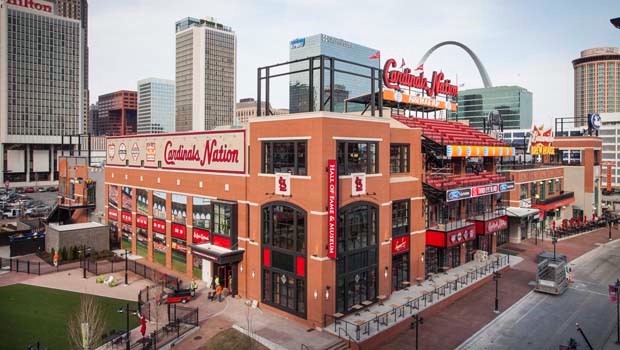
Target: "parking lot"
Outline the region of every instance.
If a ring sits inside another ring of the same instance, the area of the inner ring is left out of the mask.
[[[56,200],[57,192],[45,192],[21,193],[9,192],[9,194],[3,193],[0,194],[0,218],[5,219],[15,219],[21,217],[44,217],[48,215]]]

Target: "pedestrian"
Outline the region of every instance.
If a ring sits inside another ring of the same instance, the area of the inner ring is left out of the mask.
[[[215,292],[216,296],[218,300],[218,302],[221,302],[222,300],[222,294],[223,290],[222,286],[218,284],[218,285]]]
[[[215,279],[215,286],[217,289],[217,285],[218,287],[220,284],[219,276],[216,276]]]

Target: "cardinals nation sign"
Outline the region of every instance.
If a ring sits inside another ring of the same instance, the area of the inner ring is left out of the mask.
[[[530,146],[530,155],[551,155],[555,154],[555,148],[551,146],[553,141],[552,128],[545,129],[543,125],[538,126],[534,125],[531,133]]]

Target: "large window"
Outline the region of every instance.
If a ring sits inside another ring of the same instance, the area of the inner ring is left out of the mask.
[[[373,174],[378,172],[378,151],[377,153],[378,144],[375,142],[343,141],[337,143],[337,157],[339,173],[341,175],[345,175],[353,173],[362,173]]]
[[[306,141],[279,141],[275,142],[263,142],[263,158],[262,173],[284,173],[288,172],[294,175],[307,175],[307,146]]]
[[[341,209],[339,214],[338,229],[338,249],[336,291],[336,311],[341,312],[348,312],[352,310],[352,306],[367,300],[372,301],[376,298],[377,288],[377,247],[378,213],[376,206],[365,202],[358,202]]]
[[[305,317],[306,311],[306,273],[305,269],[306,259],[306,213],[299,208],[285,203],[271,203],[262,208],[262,256],[263,268],[262,275],[263,281],[262,296],[263,302],[277,307],[289,312]]]
[[[218,203],[213,203],[213,233],[226,236],[230,236],[232,227],[232,221],[233,217],[232,212],[232,206],[228,204]]]
[[[407,173],[409,170],[409,144],[390,144],[390,173]]]
[[[407,234],[409,234],[410,220],[409,199],[402,201],[397,201],[393,202],[392,207],[392,235],[397,236]]]
[[[528,184],[521,184],[520,187],[520,199],[524,199],[528,198]]]

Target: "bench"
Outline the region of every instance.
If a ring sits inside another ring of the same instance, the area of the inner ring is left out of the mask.
[[[408,287],[410,286],[410,282],[408,281],[402,281],[403,289],[408,291]]]
[[[356,310],[355,311],[355,315],[358,316],[360,315],[360,310],[364,308],[362,305],[356,304],[352,306],[352,309]]]
[[[386,298],[386,296],[384,295],[378,295],[377,298],[379,301],[378,305],[382,306],[384,305],[383,303]]]

